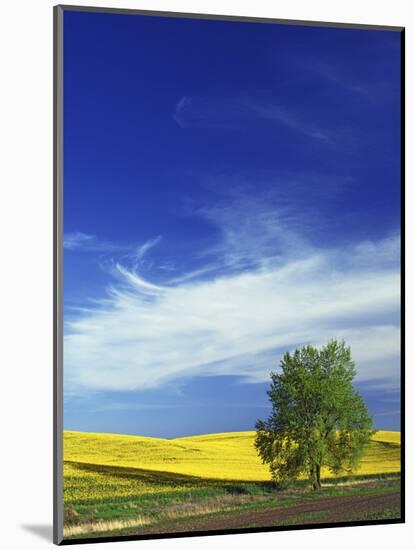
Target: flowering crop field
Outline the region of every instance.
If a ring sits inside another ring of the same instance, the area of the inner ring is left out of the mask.
[[[255,432],[231,432],[173,439],[164,439],[134,436],[66,431],[64,435],[64,504],[82,504],[90,502],[139,497],[187,492],[192,487],[212,488],[224,482],[264,482],[270,479],[269,468],[261,463],[254,446]],[[363,475],[396,473],[400,471],[400,433],[379,431],[374,436],[366,451],[356,475]],[[332,477],[332,473],[325,471],[323,477]]]

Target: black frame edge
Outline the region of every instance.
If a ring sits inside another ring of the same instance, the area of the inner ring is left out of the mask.
[[[54,316],[53,329],[53,473],[53,542],[58,545],[63,542],[63,312],[62,308],[63,252],[62,196],[63,182],[62,174],[63,162],[63,10],[61,6],[54,6],[53,11],[53,312]]]
[[[405,184],[405,164],[406,154],[405,149],[406,145],[405,128],[405,27],[401,32],[401,78],[400,82],[401,90],[401,109],[400,113],[401,133],[401,156],[400,160],[401,192],[401,368],[400,391],[401,425],[401,518],[403,523],[405,523],[406,501],[406,462],[405,458],[406,440],[406,423],[405,416],[406,394],[406,382],[405,378],[406,360],[406,317],[406,275],[405,271],[406,265],[405,249],[406,241]]]
[[[297,20],[262,17],[253,17],[241,15],[209,14],[205,13],[179,12],[164,11],[123,8],[103,7],[68,5],[59,4],[58,6],[65,11],[94,12],[97,13],[115,13],[127,15],[155,16],[176,18],[193,19],[216,20],[242,22],[254,22],[268,24],[282,24],[302,26],[312,26],[351,29],[372,30],[399,32],[403,30],[404,26],[392,26],[369,24],[347,23],[314,21],[308,20]]]

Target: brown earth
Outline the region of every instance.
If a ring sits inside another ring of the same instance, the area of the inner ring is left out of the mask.
[[[131,534],[139,535],[216,530],[228,530],[250,528],[273,527],[292,524],[303,525],[326,523],[335,523],[364,520],[365,514],[371,514],[391,508],[401,507],[401,497],[400,492],[380,495],[362,495],[334,497],[322,497],[312,501],[285,507],[278,506],[259,510],[232,511],[201,518],[186,518],[144,528]]]

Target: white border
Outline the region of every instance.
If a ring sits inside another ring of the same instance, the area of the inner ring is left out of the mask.
[[[48,0],[22,0],[3,3],[0,24],[1,85],[0,122],[2,161],[0,165],[0,237],[1,241],[0,300],[0,361],[2,377],[0,406],[2,422],[0,464],[1,479],[2,545],[9,549],[37,549],[51,545],[52,495],[52,176],[52,7],[55,3]],[[414,357],[414,319],[415,305],[412,287],[415,265],[415,217],[410,218],[415,200],[413,187],[414,175],[414,102],[407,99],[407,197],[407,402],[407,524],[258,534],[116,543],[102,548],[123,548],[139,544],[141,548],[208,548],[229,549],[259,545],[265,550],[288,545],[295,548],[341,549],[362,548],[366,545],[385,550],[395,546],[407,547],[406,540],[415,539],[414,485],[415,474],[409,465],[415,464],[414,444],[409,434],[415,434],[414,413],[411,396],[415,383],[411,361]],[[78,0],[79,5],[293,19],[402,26],[406,26],[406,98],[415,98],[415,25],[410,2],[403,0],[386,1],[352,0],[337,2],[325,0],[294,0],[282,3],[266,1],[227,0],[87,1]]]

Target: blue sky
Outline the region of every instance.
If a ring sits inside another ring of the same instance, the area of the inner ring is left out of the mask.
[[[280,354],[308,343],[321,346],[331,337],[343,338],[350,345],[357,367],[356,387],[363,393],[378,428],[399,429],[400,290],[400,34],[393,32],[197,20],[79,12],[64,12],[64,283],[65,333],[64,352],[65,428],[167,437],[253,428],[256,419],[267,417],[269,373],[278,369]]]

